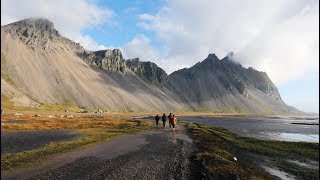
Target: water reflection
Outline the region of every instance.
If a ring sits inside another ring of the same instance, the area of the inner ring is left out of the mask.
[[[232,132],[236,133],[243,136],[251,136],[266,139],[264,138],[276,140],[296,141],[319,142],[319,118],[313,118],[313,119],[305,117],[301,118],[284,117],[280,118],[269,117],[260,117],[256,116],[254,117],[233,118],[213,117],[183,117],[183,121],[187,121],[196,123],[205,124],[226,128]]]
[[[176,132],[174,132],[176,131],[172,132],[172,143],[175,144],[176,144]]]
[[[280,133],[278,136],[280,140],[298,141],[300,141],[315,142],[319,143],[319,135],[317,134],[307,134],[291,133]]]

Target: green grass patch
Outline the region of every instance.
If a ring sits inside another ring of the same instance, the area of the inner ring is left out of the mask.
[[[242,137],[230,132],[223,128],[219,128],[215,127],[191,123],[187,123],[187,127],[198,149],[194,154],[193,161],[201,166],[199,173],[201,175],[200,170],[206,178],[221,179],[274,179],[275,177],[263,171],[263,170],[253,163],[265,158],[270,159],[279,169],[294,175],[299,178],[306,179],[318,179],[319,175],[319,171],[316,169],[308,168],[299,166],[293,163],[288,162],[288,160],[296,160],[298,161],[311,160],[319,162],[319,143],[295,142],[275,141],[263,140],[247,137]],[[234,161],[233,157],[237,157],[238,161]]]

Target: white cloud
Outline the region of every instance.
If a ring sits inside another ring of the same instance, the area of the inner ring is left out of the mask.
[[[87,44],[81,44],[86,48],[90,49],[103,47],[102,45],[98,45],[93,39],[87,36],[83,35],[82,30],[89,27],[96,26],[102,23],[112,23],[112,17],[114,16],[114,12],[110,9],[100,8],[86,0],[68,1],[70,0],[57,0],[53,1],[45,0],[2,0],[1,3],[1,25],[3,25],[14,22],[20,20],[32,17],[42,17],[46,18],[50,20],[54,23],[56,29],[63,35],[73,40]]]
[[[112,47],[108,47],[104,45],[99,44],[95,41],[89,36],[85,35],[81,35],[76,39],[74,39],[75,41],[80,43],[84,48],[85,46],[85,49],[91,51],[107,49],[113,49]]]
[[[122,47],[123,55],[124,53],[124,58],[128,59],[129,58],[135,58],[139,57],[141,61],[150,61],[155,62],[159,61],[160,57],[159,53],[158,52],[155,48],[151,46],[150,41],[151,40],[144,35],[137,35],[137,36],[132,39],[132,40]]]
[[[199,61],[204,59],[209,53],[215,53],[218,57],[222,58],[230,51],[235,52],[238,61],[247,66],[255,67],[256,69],[266,71],[273,81],[277,84],[285,83],[301,76],[306,72],[310,70],[319,72],[319,65],[318,61],[319,55],[318,48],[319,40],[319,5],[318,1],[312,0],[265,0],[259,1],[245,0],[239,1],[223,0],[207,0],[195,1],[174,0],[170,1],[154,15],[148,14],[144,14],[140,15],[140,21],[138,25],[146,30],[151,30],[155,33],[157,38],[163,45],[166,51],[166,54],[161,54],[161,58],[168,61],[166,69],[172,68],[173,60],[176,65],[176,69],[192,65]],[[135,50],[143,55],[144,51]]]
[[[144,14],[139,15],[139,18],[143,20],[154,20],[155,18],[155,17],[149,14],[144,13]]]
[[[181,68],[181,66],[186,67],[190,67],[190,65],[188,64],[179,64],[175,62],[177,62],[179,58],[185,58],[179,56],[173,57],[169,57],[172,59],[163,59],[160,55],[160,54],[159,50],[151,45],[150,40],[149,38],[142,34],[135,37],[129,42],[121,48],[121,50],[125,59],[130,59],[140,57],[138,58],[142,61],[150,61],[155,63],[160,67],[164,69],[167,73],[169,73],[173,72],[173,71]]]
[[[253,66],[261,70],[268,72],[269,76],[278,84],[285,83],[291,80],[297,79],[310,71],[319,71],[319,50],[319,8],[306,6],[302,11],[292,17],[289,18],[278,24],[274,24],[272,28],[268,29],[255,38],[244,48],[238,53],[239,61],[247,65]]]

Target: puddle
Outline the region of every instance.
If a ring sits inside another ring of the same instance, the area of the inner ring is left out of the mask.
[[[190,137],[184,134],[176,134],[176,138],[186,141],[190,143],[191,143],[194,141],[190,138],[188,138]]]
[[[292,133],[280,133],[279,136],[281,139],[285,139],[295,141],[300,141],[315,142],[319,143],[319,135],[317,134],[308,134]]]
[[[277,168],[273,168],[265,166],[262,166],[263,170],[264,169],[271,174],[276,176],[282,179],[283,180],[292,180],[296,179],[295,176],[289,174],[285,172],[281,171]]]
[[[313,161],[308,162],[308,163],[295,160],[288,160],[288,162],[293,163],[299,166],[304,167],[311,169],[319,169],[319,164],[317,162]]]
[[[303,125],[318,125],[319,127],[319,123],[308,123],[302,122],[304,123],[292,123],[290,124]]]
[[[261,132],[261,134],[265,134],[266,135],[271,139],[286,141],[303,142],[312,142],[319,143],[319,134],[310,134],[292,133],[281,133],[273,132],[269,133]]]

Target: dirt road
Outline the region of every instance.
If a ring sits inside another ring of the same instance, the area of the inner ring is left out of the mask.
[[[46,164],[39,167],[34,167],[16,170],[11,172],[1,172],[1,179],[118,179],[128,179],[132,180],[137,179],[191,179],[191,174],[189,167],[189,157],[193,149],[192,140],[186,135],[184,127],[181,123],[177,128],[175,132],[168,128],[157,128],[140,134],[124,136],[87,149],[66,153],[49,159]]]

